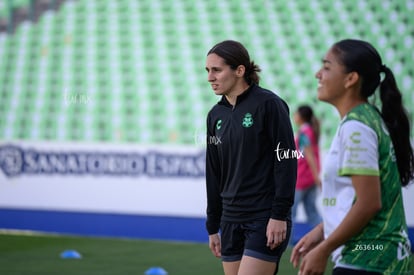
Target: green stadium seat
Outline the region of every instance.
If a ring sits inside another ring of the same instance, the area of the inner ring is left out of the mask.
[[[3,137],[42,140],[129,142],[140,143],[194,144],[195,132],[204,130],[206,114],[219,99],[211,90],[204,70],[206,53],[214,43],[227,39],[241,40],[249,50],[254,61],[262,67],[262,84],[284,97],[292,109],[300,103],[311,102],[318,108],[318,114],[323,120],[323,140],[328,141],[336,127],[336,115],[328,105],[316,101],[316,82],[314,75],[327,48],[336,40],[348,37],[366,39],[375,44],[384,56],[384,62],[396,71],[396,78],[403,88],[404,97],[413,100],[409,92],[414,88],[412,43],[414,39],[413,4],[407,0],[396,1],[386,0],[379,4],[364,0],[354,3],[324,0],[286,2],[282,1],[161,1],[139,1],[79,0],[65,2],[59,10],[45,13],[36,24],[27,23],[20,25],[13,35],[0,36],[0,59],[0,75],[8,74],[0,84],[0,130]],[[65,105],[66,94],[73,95],[85,95],[91,102]],[[41,97],[43,107],[29,106],[27,102],[36,101]],[[29,0],[14,1],[19,7],[30,4]],[[5,10],[0,5],[0,18],[5,16]],[[34,117],[37,123],[31,123]]]
[[[4,1],[0,2],[0,22],[4,22],[5,23],[9,21],[10,11],[9,7],[8,6],[5,1],[3,2]]]

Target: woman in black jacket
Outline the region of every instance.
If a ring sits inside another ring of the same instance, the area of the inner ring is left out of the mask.
[[[297,159],[301,155],[295,148],[293,133],[289,117],[288,105],[274,93],[259,86],[259,67],[251,60],[245,47],[239,42],[228,40],[217,44],[207,53],[206,69],[211,86],[216,95],[222,95],[221,99],[210,111],[207,118],[206,185],[207,191],[207,220],[206,225],[209,236],[209,245],[213,254],[222,259],[225,275],[248,274],[276,274],[280,258],[288,243],[291,227],[291,208],[293,203],[296,179]]]

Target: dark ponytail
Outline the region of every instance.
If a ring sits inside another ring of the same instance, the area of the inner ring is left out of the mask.
[[[245,69],[244,79],[248,85],[255,84],[259,85],[260,78],[258,74],[261,70],[260,67],[250,60],[249,54],[246,48],[239,42],[232,40],[226,40],[219,43],[214,46],[208,51],[207,55],[214,53],[224,59],[225,63],[231,67],[234,71],[240,65],[244,65]]]
[[[397,158],[397,164],[403,187],[406,186],[414,176],[414,163],[413,150],[410,141],[410,125],[407,113],[402,104],[402,96],[399,90],[393,73],[389,68],[382,64],[381,71],[386,75],[380,85],[380,98],[382,102],[381,114],[390,134],[394,147]]]
[[[308,105],[302,105],[298,107],[297,111],[303,121],[311,125],[313,131],[315,136],[316,142],[319,142],[320,130],[320,125],[319,121],[315,115],[312,108]]]
[[[410,125],[408,117],[402,103],[402,95],[398,88],[392,71],[382,63],[381,57],[375,48],[369,43],[364,41],[352,39],[345,39],[334,44],[333,49],[339,59],[345,67],[347,72],[357,72],[362,80],[361,95],[366,99],[375,93],[378,86],[380,87],[380,98],[382,103],[381,114],[383,120],[389,132],[396,155],[397,164],[402,186],[406,186],[414,177],[414,158],[413,149],[410,142]],[[380,76],[381,73],[386,74],[382,82]]]
[[[245,80],[249,85],[254,84],[259,84],[260,78],[258,74],[261,70],[259,66],[252,61],[251,61],[248,68],[246,68],[246,71],[244,77]]]

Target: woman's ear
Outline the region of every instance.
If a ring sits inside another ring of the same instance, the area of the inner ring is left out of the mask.
[[[236,68],[235,73],[236,71],[236,76],[239,77],[244,77],[245,72],[246,70],[244,65],[240,65]]]
[[[360,80],[359,74],[356,72],[349,72],[345,78],[345,88],[349,88],[355,85],[357,85]]]

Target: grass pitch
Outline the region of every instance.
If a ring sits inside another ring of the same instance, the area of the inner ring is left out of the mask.
[[[9,275],[53,274],[62,275],[106,275],[143,274],[151,267],[159,266],[165,269],[169,275],[206,275],[223,274],[220,260],[212,256],[207,244],[124,239],[95,238],[64,236],[40,235],[24,235],[0,234],[0,274]],[[289,247],[284,254],[281,261],[278,274],[285,275],[296,275],[298,270],[293,268],[289,261],[291,251]],[[82,255],[82,259],[61,259],[60,254],[66,250],[76,250]],[[330,274],[332,265],[330,263],[325,274]]]

